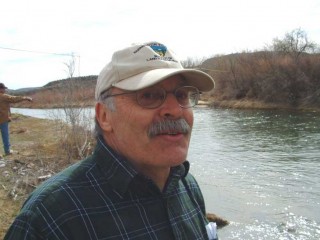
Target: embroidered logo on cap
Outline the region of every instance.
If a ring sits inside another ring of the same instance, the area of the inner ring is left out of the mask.
[[[165,45],[156,42],[152,42],[143,45],[138,48],[133,52],[134,54],[138,53],[141,49],[145,47],[149,47],[153,50],[155,54],[151,57],[146,59],[146,61],[153,61],[157,60],[166,61],[177,62],[175,63],[179,62],[176,60],[171,56]],[[169,54],[169,56],[164,56],[167,54],[167,50]]]
[[[147,45],[149,46],[157,53],[162,57],[164,57],[166,53],[167,49],[167,47],[159,43],[152,43]]]

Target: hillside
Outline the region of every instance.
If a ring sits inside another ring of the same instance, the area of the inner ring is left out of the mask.
[[[16,90],[8,90],[8,93],[12,95],[28,95],[36,93],[40,88],[41,87],[33,87],[29,88],[23,88]]]
[[[70,82],[72,82],[71,84],[76,84],[82,87],[90,87],[95,86],[97,79],[98,76],[94,75],[89,75],[91,76],[87,76],[75,77],[71,79],[69,78],[60,80],[52,81],[42,87],[47,89],[50,88],[64,88],[70,84]]]
[[[215,79],[216,87],[210,95],[214,100],[213,105],[227,107],[241,107],[262,108],[266,107],[273,108],[313,109],[320,109],[320,54],[313,54],[303,53],[297,54],[269,51],[261,51],[259,52],[246,52],[235,54],[220,56],[208,59],[201,64],[200,68],[207,72]]]
[[[8,93],[16,95],[29,95],[34,94],[38,92],[40,92],[44,90],[56,88],[57,89],[63,89],[67,87],[71,84],[77,84],[80,88],[80,86],[85,87],[94,87],[98,76],[96,75],[92,75],[88,76],[74,77],[71,79],[69,78],[52,81],[41,87],[23,88],[15,90],[8,90]]]
[[[215,107],[248,108],[268,108],[313,109],[320,110],[320,54],[311,54],[303,53],[298,56],[281,52],[263,51],[258,52],[246,52],[214,57],[206,60],[201,64],[193,67],[198,68],[206,72],[214,78],[216,85],[215,89],[211,92],[202,94],[201,100],[208,102]],[[51,82],[42,87],[30,89],[18,89],[17,95],[28,95],[34,98],[34,102],[30,103],[25,102],[14,105],[18,107],[45,108],[85,106],[92,106],[94,103],[94,92],[97,76],[85,76],[69,79],[64,79]]]
[[[32,91],[23,91],[23,89],[19,89],[16,95],[25,95],[33,97],[33,102],[24,102],[18,103],[13,106],[17,107],[38,108],[52,108],[65,107],[92,106],[94,103],[94,91],[96,83],[97,76],[84,76],[80,77],[75,77],[71,79],[69,78],[50,82],[42,87],[37,88]]]

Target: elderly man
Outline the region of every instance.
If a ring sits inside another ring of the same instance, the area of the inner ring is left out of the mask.
[[[13,153],[10,149],[9,125],[10,117],[10,105],[11,103],[15,103],[23,101],[32,101],[32,98],[23,96],[14,96],[6,94],[5,94],[7,87],[2,83],[0,83],[0,125],[2,138],[4,149],[5,155],[9,155]]]
[[[210,225],[205,215],[205,207],[203,197],[196,181],[189,172],[189,164],[186,160],[193,123],[192,107],[196,105],[201,91],[208,91],[214,88],[214,82],[210,76],[200,71],[183,68],[173,53],[162,44],[153,42],[139,45],[134,45],[114,53],[111,62],[103,69],[98,78],[95,95],[96,99],[95,113],[97,146],[92,156],[68,168],[46,182],[31,195],[6,235],[5,239],[148,239],[213,239]]]

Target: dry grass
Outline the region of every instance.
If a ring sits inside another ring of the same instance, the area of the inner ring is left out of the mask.
[[[257,101],[241,100],[214,100],[208,105],[219,108],[224,108],[243,109],[283,109],[290,108],[290,106],[282,104],[283,105],[277,104],[266,103],[261,101],[255,100]]]
[[[7,193],[5,188],[4,190],[2,186],[0,189],[0,210],[1,208],[0,215],[0,239],[3,239],[4,235],[8,228],[11,223],[18,212],[21,204],[20,202],[15,202],[13,203],[11,199],[7,197]]]
[[[3,239],[5,233],[15,217],[24,201],[30,192],[43,180],[38,178],[44,176],[44,177],[52,175],[64,168],[71,163],[66,161],[65,153],[60,151],[61,147],[59,129],[54,121],[50,120],[40,119],[18,115],[14,115],[10,126],[10,133],[12,149],[15,151],[13,155],[2,157],[4,158],[0,161],[6,165],[0,168],[0,220],[0,239]]]
[[[240,100],[218,100],[214,98],[212,98],[205,102],[202,102],[203,105],[207,105],[214,108],[220,108],[241,109],[255,109],[266,110],[281,109],[285,109],[301,111],[307,112],[310,111],[315,111],[319,112],[320,111],[320,107],[318,106],[310,107],[303,107],[305,106],[297,107],[293,107],[289,104],[287,104],[281,103],[283,104],[275,103],[267,103],[262,101],[256,100],[250,100],[246,99]]]

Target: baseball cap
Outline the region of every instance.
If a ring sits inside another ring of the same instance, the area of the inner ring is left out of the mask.
[[[133,91],[142,89],[153,85],[171,76],[179,74],[183,76],[187,84],[196,87],[201,91],[211,91],[214,87],[214,81],[211,76],[201,71],[194,69],[184,69],[180,62],[172,51],[162,44],[157,42],[151,42],[143,44],[134,44],[129,47],[125,48],[114,53],[110,62],[103,68],[98,77],[95,93],[95,98],[98,99],[101,94],[106,90],[112,87],[116,87],[125,90]]]
[[[7,87],[2,83],[0,83],[0,89],[7,89]]]

